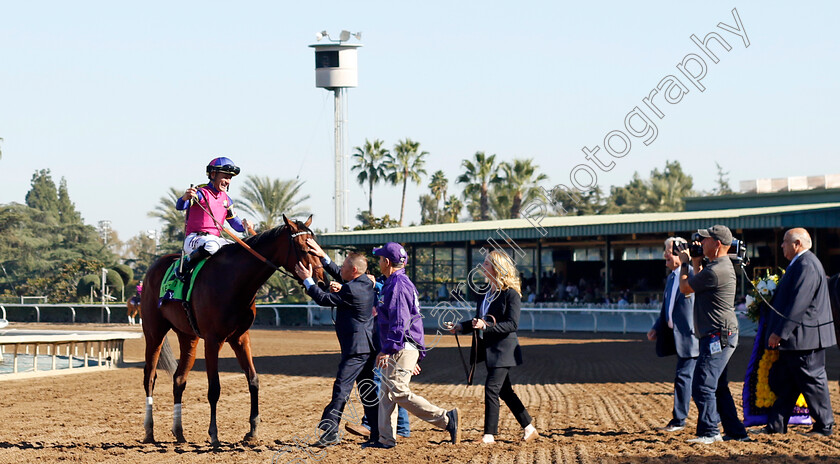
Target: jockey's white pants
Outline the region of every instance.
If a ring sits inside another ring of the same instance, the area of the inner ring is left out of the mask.
[[[192,233],[185,238],[183,250],[188,255],[199,248],[203,247],[212,255],[216,253],[222,246],[233,243],[232,241],[212,234],[202,235]]]

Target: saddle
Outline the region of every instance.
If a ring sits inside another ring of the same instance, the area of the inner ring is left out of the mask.
[[[195,267],[189,278],[182,282],[175,276],[175,272],[181,264],[181,257],[172,263],[165,273],[160,287],[159,306],[166,301],[180,301],[189,302],[191,299],[192,288],[197,275],[203,267],[207,260],[205,259],[199,262]]]

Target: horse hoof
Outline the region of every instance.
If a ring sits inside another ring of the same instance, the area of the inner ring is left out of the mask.
[[[142,442],[143,443],[156,443],[156,441],[154,438],[153,434],[147,434],[144,438]]]
[[[253,433],[249,432],[247,433],[246,433],[243,439],[243,443],[251,444],[255,444],[259,442],[260,441],[256,434],[257,433]]]
[[[219,440],[215,439],[212,439],[210,443],[211,447],[216,448],[220,448],[221,445]]]
[[[176,435],[176,443],[185,443],[187,442],[184,436],[182,435]]]

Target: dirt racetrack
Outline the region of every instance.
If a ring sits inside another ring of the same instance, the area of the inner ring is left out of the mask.
[[[656,359],[652,344],[641,335],[536,333],[520,332],[526,364],[512,371],[513,386],[529,410],[542,437],[535,442],[519,445],[520,428],[503,404],[497,443],[489,447],[480,444],[483,420],[483,386],[464,387],[463,371],[453,336],[446,336],[422,364],[423,372],[412,380],[415,392],[444,407],[461,407],[463,442],[458,447],[443,442],[447,434],[413,417],[411,438],[401,438],[393,450],[360,449],[361,438],[345,434],[342,444],[322,450],[297,446],[314,440],[316,424],[329,397],[339,357],[337,340],[331,330],[253,329],[253,350],[260,381],[261,443],[253,445],[240,443],[246,431],[249,408],[247,384],[228,346],[223,349],[218,425],[221,448],[210,448],[208,438],[209,411],[202,345],[184,397],[184,428],[188,444],[176,444],[169,430],[172,418],[171,380],[160,374],[154,398],[157,444],[143,444],[143,339],[126,342],[126,368],[109,371],[0,382],[0,463],[36,462],[131,463],[147,462],[228,463],[311,462],[336,463],[396,463],[433,462],[448,463],[751,462],[840,462],[840,434],[824,439],[801,435],[808,427],[795,427],[785,436],[757,436],[754,443],[726,442],[709,445],[689,445],[684,442],[693,435],[697,412],[693,404],[686,429],[672,434],[656,431],[670,419],[675,358]],[[731,388],[739,407],[742,383],[752,339],[744,339],[730,364]],[[832,401],[836,411],[840,402],[837,379],[840,372],[840,351],[832,347],[827,354]],[[71,328],[54,325],[15,324],[21,328]],[[84,325],[84,330],[114,329],[118,326]],[[477,382],[483,384],[484,370],[479,367]],[[140,330],[126,325],[120,330]],[[279,455],[281,448],[292,452]]]

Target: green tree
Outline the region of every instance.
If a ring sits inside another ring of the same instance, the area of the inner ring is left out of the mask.
[[[183,195],[176,188],[170,187],[167,195],[160,197],[158,204],[154,210],[147,213],[148,216],[159,219],[163,224],[161,240],[159,247],[167,252],[175,252],[182,248],[185,237],[185,219],[184,212],[176,209],[176,201]]]
[[[447,193],[449,181],[442,170],[438,170],[432,174],[430,179],[429,188],[436,201],[445,203],[447,199]]]
[[[488,220],[490,207],[489,196],[490,185],[498,183],[501,180],[498,174],[499,168],[495,161],[496,155],[487,156],[483,151],[476,152],[472,160],[463,160],[462,163],[465,172],[458,177],[456,182],[466,184],[464,190],[464,197],[468,200],[473,200],[477,193],[479,203],[478,208],[479,214],[478,219],[483,220]]]
[[[684,198],[693,194],[693,178],[683,171],[678,161],[666,161],[666,167],[661,171],[654,169],[649,179],[642,179],[637,172],[628,184],[622,187],[612,187],[610,203],[619,211],[624,213],[681,211],[684,207]]]
[[[373,215],[373,190],[374,186],[386,177],[385,168],[385,164],[390,153],[387,149],[383,147],[384,142],[378,138],[372,142],[366,139],[363,147],[355,147],[355,152],[353,156],[355,164],[352,166],[352,170],[359,171],[356,180],[361,185],[368,184],[369,209],[368,211],[371,216]]]
[[[514,192],[512,186],[500,180],[500,182],[493,184],[488,194],[488,200],[491,219],[506,219],[510,218],[510,213],[513,203],[513,198]]]
[[[394,154],[388,154],[386,158],[385,168],[387,173],[387,178],[390,183],[396,186],[402,183],[402,195],[400,215],[398,223],[401,227],[404,219],[404,211],[407,184],[410,181],[415,184],[420,184],[422,179],[421,176],[427,174],[424,168],[425,162],[425,157],[428,156],[428,152],[420,151],[420,143],[407,138],[395,144]]]
[[[542,192],[543,198],[546,195],[552,196],[551,202],[554,210],[561,215],[582,215],[605,214],[617,214],[620,209],[610,202],[610,197],[604,195],[602,189],[597,186],[585,192],[577,193],[573,197],[560,190],[555,190],[548,192],[544,190]]]
[[[361,224],[355,227],[354,230],[369,230],[393,228],[399,226],[399,222],[391,218],[387,214],[379,218],[372,216],[366,211],[362,211],[356,215],[356,219],[360,221]]]
[[[70,199],[66,180],[62,177],[59,185],[57,197],[57,209],[60,221],[65,224],[76,223],[81,223],[82,221],[80,214],[76,211],[74,203]]]
[[[713,191],[717,195],[728,195],[734,193],[730,185],[729,176],[729,171],[723,171],[723,168],[716,161],[717,175],[717,188]]]
[[[421,209],[421,224],[435,224],[439,222],[438,217],[439,214],[437,201],[436,201],[434,195],[426,194],[419,197],[419,201]]]
[[[463,208],[463,204],[460,199],[453,195],[449,197],[446,201],[444,205],[443,214],[443,221],[447,223],[454,223],[458,222],[461,211]]]
[[[548,179],[547,174],[537,172],[539,167],[533,163],[533,159],[514,159],[512,163],[505,162],[501,163],[501,170],[504,176],[502,182],[508,186],[512,195],[510,211],[510,218],[519,218],[521,209],[523,202],[528,203],[532,201],[540,195],[539,183]]]
[[[284,214],[288,217],[295,217],[308,215],[307,207],[301,204],[309,199],[309,195],[300,196],[300,192],[303,182],[298,180],[284,180],[248,175],[243,186],[241,196],[243,200],[241,204],[242,210],[252,215],[256,218],[258,229],[265,230],[273,228],[282,224],[282,215]]]
[[[51,212],[59,215],[57,188],[51,177],[49,169],[43,169],[35,172],[32,177],[31,182],[31,188],[25,197],[26,205],[32,208],[47,212]]]

